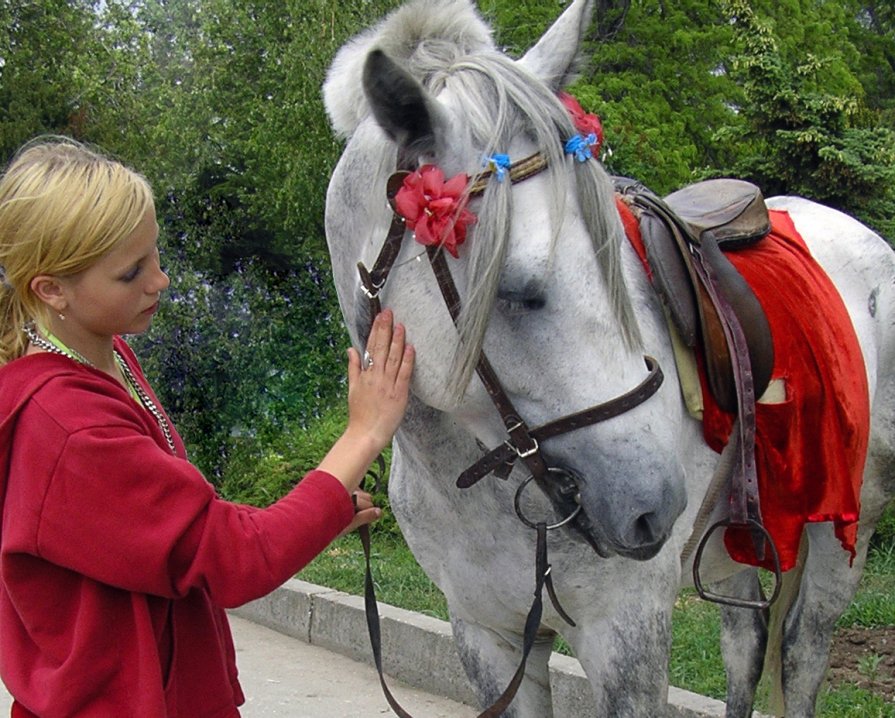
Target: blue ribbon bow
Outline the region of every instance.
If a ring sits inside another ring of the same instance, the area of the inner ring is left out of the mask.
[[[506,176],[507,171],[511,168],[511,163],[510,156],[506,154],[492,154],[484,159],[482,166],[487,167],[493,172],[499,182],[503,182]]]
[[[576,135],[570,138],[564,145],[564,150],[566,154],[574,155],[575,159],[579,162],[585,162],[593,157],[591,147],[597,144],[597,138],[595,133],[591,133],[586,136]]]

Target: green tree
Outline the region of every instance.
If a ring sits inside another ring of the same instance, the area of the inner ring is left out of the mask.
[[[895,127],[895,6],[888,0],[852,0],[846,4],[850,12],[852,20],[849,26],[849,36],[859,53],[858,71],[864,88],[868,107],[880,112],[881,119],[888,127]]]
[[[7,158],[23,143],[39,133],[59,133],[96,143],[116,152],[124,150],[133,131],[139,98],[135,91],[145,48],[140,31],[125,3],[120,0],[100,2],[53,0],[0,0],[0,157]]]
[[[688,0],[678,3],[632,2],[629,8],[617,7],[612,31],[596,38],[587,51],[593,56],[573,90],[587,109],[599,113],[603,120],[609,154],[604,161],[611,172],[637,178],[659,192],[667,192],[695,179],[707,167],[727,166],[736,155],[737,148],[717,140],[716,130],[740,122],[732,107],[739,99],[739,91],[725,72],[726,52],[733,30],[724,22],[714,0]]]
[[[221,0],[146,0],[138,16],[148,32],[153,55],[151,147],[165,147],[165,152],[145,158],[162,196],[167,261],[175,268],[168,306],[144,346],[160,382],[161,394],[187,436],[200,437],[191,450],[208,475],[220,477],[232,450],[294,422],[304,423],[334,399],[344,378],[345,337],[330,279],[323,232],[324,196],[329,175],[340,150],[329,129],[319,92],[334,51],[358,28],[395,3],[345,2],[338,11],[329,2],[250,2],[235,4]]]
[[[883,126],[867,123],[860,96],[832,90],[827,83],[837,58],[806,54],[801,63],[793,65],[784,58],[770,24],[762,20],[746,0],[722,0],[736,31],[741,54],[732,63],[733,74],[743,86],[745,101],[740,109],[748,127],[743,136],[753,151],[739,159],[734,168],[738,174],[752,178],[768,193],[795,194],[806,196],[856,215],[890,237],[895,236],[895,132]],[[841,87],[848,87],[854,83],[843,70],[840,76]]]

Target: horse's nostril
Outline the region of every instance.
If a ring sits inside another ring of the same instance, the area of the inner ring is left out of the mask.
[[[655,544],[661,539],[662,535],[659,521],[655,513],[650,512],[640,516],[633,522],[629,536],[629,545],[632,547],[647,546]]]

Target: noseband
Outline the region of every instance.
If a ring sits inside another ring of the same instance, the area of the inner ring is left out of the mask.
[[[507,479],[517,459],[523,462],[536,483],[550,495],[549,488],[558,489],[561,496],[577,495],[572,479],[567,472],[548,467],[541,450],[541,444],[548,439],[607,420],[627,412],[649,399],[662,384],[664,377],[657,361],[648,355],[644,357],[648,374],[639,385],[611,400],[562,417],[532,429],[522,418],[502,385],[483,350],[476,365],[476,372],[501,418],[508,436],[506,441],[490,451],[460,474],[456,483],[459,488],[469,488],[490,473],[501,479]],[[371,319],[381,310],[379,295],[397,258],[406,233],[405,219],[395,211],[388,233],[372,269],[368,270],[362,263],[358,263],[362,291],[368,299]],[[438,246],[428,246],[427,254],[441,293],[455,325],[460,319],[461,300],[449,269],[444,251]],[[547,168],[547,158],[539,152],[508,166],[505,176],[514,184],[534,176]],[[468,196],[482,195],[495,170],[486,170],[473,177],[468,188]],[[387,184],[387,195],[394,212],[394,199],[409,171],[399,170],[390,177]],[[577,516],[580,509],[575,507],[572,515],[558,523],[563,526]],[[517,513],[526,524],[531,524],[521,513],[517,496]]]

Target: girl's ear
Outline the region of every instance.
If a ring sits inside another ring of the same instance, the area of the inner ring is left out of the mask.
[[[55,313],[62,313],[67,307],[67,302],[64,289],[59,279],[52,275],[38,275],[31,280],[29,286],[36,297],[49,307]]]

